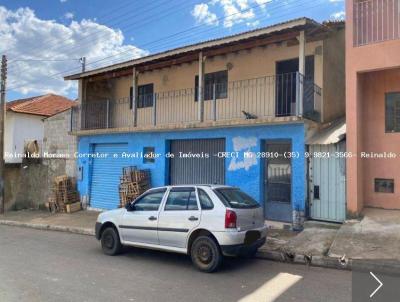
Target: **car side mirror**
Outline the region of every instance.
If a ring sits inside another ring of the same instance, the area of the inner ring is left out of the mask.
[[[134,205],[130,202],[126,204],[125,207],[127,211],[134,211]]]

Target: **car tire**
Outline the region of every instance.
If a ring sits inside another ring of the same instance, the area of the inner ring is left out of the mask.
[[[101,244],[104,254],[112,256],[116,255],[120,253],[122,249],[122,244],[121,244],[118,232],[115,228],[111,227],[107,227],[102,233],[101,238]]]
[[[220,248],[217,242],[213,238],[205,236],[201,236],[196,238],[191,247],[191,256],[192,262],[197,269],[203,272],[211,273],[217,270],[221,266],[223,258]]]

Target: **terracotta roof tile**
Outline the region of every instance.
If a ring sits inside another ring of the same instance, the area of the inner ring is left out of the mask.
[[[28,98],[11,101],[6,103],[6,110],[13,111],[13,112],[40,115],[48,117],[56,114],[66,110],[74,106],[75,102],[65,97],[53,94],[47,94],[45,95]]]

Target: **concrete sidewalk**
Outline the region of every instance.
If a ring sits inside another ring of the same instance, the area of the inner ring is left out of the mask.
[[[26,227],[38,229],[61,231],[87,235],[94,235],[94,226],[99,212],[91,211],[81,211],[70,214],[60,213],[52,214],[46,211],[30,210],[23,210],[19,211],[12,211],[8,212],[3,215],[0,215],[0,224]]]
[[[389,210],[366,208],[363,212],[363,219],[360,221],[355,220],[344,223],[338,232],[333,242],[328,254],[331,257],[342,257],[344,254],[347,258],[356,259],[383,260],[400,261],[400,210]]]

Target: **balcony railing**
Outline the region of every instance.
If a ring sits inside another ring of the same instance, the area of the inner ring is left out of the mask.
[[[321,88],[306,79],[300,73],[289,73],[283,74],[230,82],[226,84],[216,84],[203,87],[203,106],[198,100],[198,90],[194,88],[163,92],[139,96],[137,100],[136,119],[132,102],[129,97],[116,100],[96,100],[84,101],[82,106],[73,108],[71,118],[71,131],[80,130],[154,126],[177,124],[190,124],[198,122],[238,120],[243,119],[256,119],[272,117],[302,116],[316,121],[320,121],[321,101]]]
[[[355,0],[353,10],[353,28],[354,46],[360,46],[368,44],[380,42],[388,40],[399,39],[400,37],[400,0]]]

